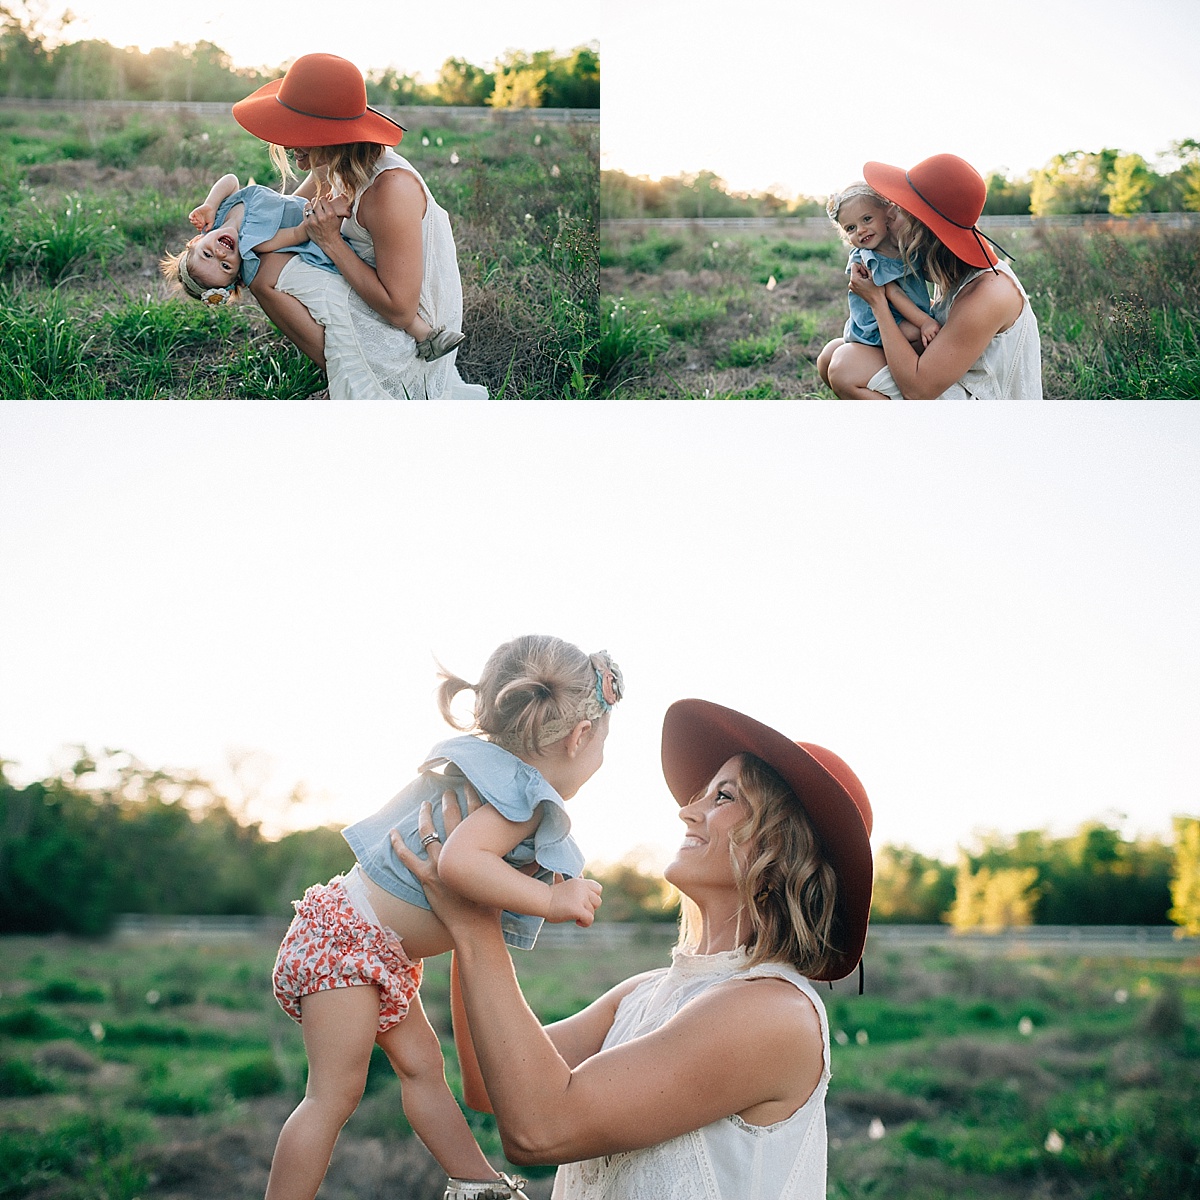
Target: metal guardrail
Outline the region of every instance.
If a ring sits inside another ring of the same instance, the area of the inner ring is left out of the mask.
[[[465,123],[469,122],[508,123],[548,123],[552,124],[599,123],[600,109],[528,108],[506,108],[451,106],[380,106],[378,110],[404,124],[422,122]],[[105,111],[172,111],[204,116],[231,116],[231,102],[101,100],[82,100],[0,97],[0,107],[28,107],[52,109],[81,109]]]
[[[1076,227],[1101,227],[1136,228],[1143,225],[1170,228],[1200,228],[1200,212],[1170,212],[1115,216],[1108,214],[1066,214],[1035,217],[1027,215],[985,215],[978,220],[981,229],[1015,229],[1022,230]],[[837,236],[831,222],[825,217],[672,217],[646,218],[602,218],[600,228],[624,229],[768,229]]]
[[[1200,938],[1178,938],[1175,926],[1024,926],[992,931],[979,930],[957,931],[946,925],[876,924],[870,927],[867,946],[879,948],[911,948],[934,945],[950,949],[1065,949],[1077,952],[1096,951],[1161,956],[1200,956]],[[282,937],[290,919],[286,916],[220,916],[125,914],[116,919],[114,937],[130,939],[199,941]],[[674,922],[632,923],[598,921],[587,930],[571,924],[543,925],[538,938],[538,946],[612,948],[643,941],[672,943],[678,934]]]

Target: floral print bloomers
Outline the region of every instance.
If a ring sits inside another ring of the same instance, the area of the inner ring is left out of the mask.
[[[325,884],[310,886],[300,901],[293,902],[296,914],[281,945],[273,973],[274,993],[283,1010],[297,1022],[301,1021],[300,997],[317,992],[342,987],[374,985],[379,989],[379,1033],[386,1032],[404,1019],[422,978],[422,963],[409,960],[396,933],[365,919],[353,905],[340,876]]]

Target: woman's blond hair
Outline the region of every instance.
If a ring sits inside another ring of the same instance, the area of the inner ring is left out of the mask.
[[[898,231],[897,240],[901,258],[911,271],[928,279],[934,284],[933,303],[939,303],[955,290],[964,279],[976,269],[953,253],[930,228],[910,215],[903,228]]]
[[[751,966],[766,962],[787,962],[809,978],[823,975],[838,958],[837,878],[821,847],[811,823],[791,788],[769,764],[750,754],[739,756],[737,785],[751,813],[730,832],[730,855],[741,904],[739,920],[750,925],[748,936],[744,940]],[[679,945],[693,950],[699,941],[699,909],[686,895],[683,899]]]
[[[327,167],[327,180],[317,179],[318,195],[344,194],[351,196],[371,182],[376,164],[385,147],[378,143],[359,142],[353,143],[309,148],[310,164]],[[286,148],[272,143],[269,151],[271,160],[280,172],[286,186],[287,182],[297,177],[288,158]]]
[[[481,733],[513,754],[535,755],[570,731],[580,713],[597,694],[598,674],[615,669],[605,653],[589,655],[572,644],[550,635],[525,635],[499,646],[487,660],[479,681],[473,684],[443,669],[436,699],[442,716],[454,729]],[[450,708],[455,697],[465,689],[476,693],[472,722],[457,721]]]

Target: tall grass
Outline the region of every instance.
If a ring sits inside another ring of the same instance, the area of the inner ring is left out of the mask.
[[[628,356],[610,385],[627,398],[690,395],[732,397],[833,397],[814,371],[816,355],[825,342],[839,336],[846,316],[845,247],[839,243],[699,227],[661,231],[648,224],[639,231],[605,231],[601,257],[607,290],[666,330],[672,342],[640,357]],[[1047,399],[1200,399],[1200,230],[1144,229],[1134,225],[1095,229],[1036,231],[1021,238],[1016,268],[1039,322],[1042,339],[1043,389]]]
[[[169,294],[155,267],[163,251],[180,248],[192,231],[185,218],[218,175],[232,170],[244,181],[277,182],[264,145],[228,120],[202,119],[186,114],[74,114],[25,110],[0,112],[0,198],[7,215],[0,227],[0,399],[300,397],[322,392],[323,377],[268,321],[251,298],[218,317]],[[599,329],[598,240],[598,131],[595,126],[515,125],[471,130],[432,127],[410,130],[401,147],[452,217],[464,287],[466,341],[457,358],[464,378],[486,385],[494,398],[580,398],[595,394]]]
[[[1200,980],[1193,960],[1006,954],[1002,949],[874,949],[868,943],[866,996],[822,989],[832,1036],[829,1195],[844,1200],[970,1196],[975,1200],[1143,1200],[1200,1195]],[[0,948],[0,1197],[152,1196],[148,1181],[184,1153],[206,1164],[202,1195],[260,1190],[280,1123],[304,1091],[305,1062],[300,1031],[277,1007],[268,989],[275,942],[119,944],[9,937]],[[668,961],[667,945],[660,938],[609,950],[546,946],[515,959],[526,997],[543,1022],[568,1017],[622,978]],[[343,1134],[342,1162],[362,1162],[384,1144],[398,1153],[408,1142],[395,1079],[380,1055],[371,1067],[366,1098]],[[434,1200],[443,1185],[424,1157],[394,1163],[385,1176],[330,1195],[384,1194]],[[435,1027],[443,1033],[449,1083],[460,1084],[449,1033],[446,956],[428,961],[421,997]],[[494,1120],[468,1114],[486,1151],[500,1161]],[[221,1161],[236,1135],[237,1163]]]

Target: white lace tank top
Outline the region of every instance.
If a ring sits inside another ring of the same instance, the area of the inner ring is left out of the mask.
[[[770,963],[747,969],[745,950],[713,955],[694,955],[675,950],[671,967],[653,973],[621,1002],[603,1048],[620,1045],[666,1024],[688,1002],[713,985],[734,979],[781,978],[793,984],[810,999],[819,1017],[823,1042],[823,1071],[811,1097],[790,1117],[771,1126],[751,1126],[734,1114],[697,1130],[647,1148],[564,1165],[557,1172],[552,1200],[825,1200],[827,1167],[825,1100],[830,1074],[829,1028],[823,1004],[810,982],[786,964]]]

